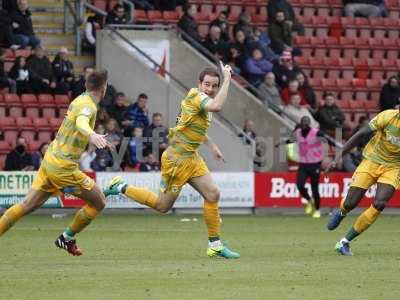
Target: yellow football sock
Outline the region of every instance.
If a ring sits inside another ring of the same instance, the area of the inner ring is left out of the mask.
[[[208,234],[209,238],[218,237],[219,237],[220,233],[220,220],[219,209],[219,205],[217,201],[216,202],[204,201],[204,205],[203,209],[204,219],[208,229]]]
[[[357,219],[354,225],[354,228],[359,234],[366,230],[369,226],[375,222],[378,217],[380,213],[381,212],[371,205],[371,206],[362,213]]]
[[[154,209],[156,208],[158,201],[158,195],[144,188],[141,188],[128,185],[130,186],[127,186],[125,191],[124,194],[131,199],[141,204],[145,205]]]
[[[25,210],[22,204],[16,204],[11,207],[4,213],[0,219],[0,236],[3,234],[9,229],[25,214]]]
[[[73,237],[76,234],[82,231],[85,227],[89,225],[94,218],[98,215],[99,211],[95,208],[94,207],[89,205],[85,205],[77,212],[74,218],[69,226],[66,230],[65,233],[69,236]]]

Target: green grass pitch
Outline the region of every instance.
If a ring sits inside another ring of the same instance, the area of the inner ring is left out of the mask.
[[[354,257],[341,257],[333,252],[335,241],[345,233],[355,219],[348,217],[335,233],[325,230],[326,218],[319,220],[303,217],[267,216],[223,216],[223,236],[234,250],[239,250],[242,256],[239,260],[210,259],[205,255],[206,245],[206,230],[201,217],[197,216],[198,222],[180,222],[182,216],[170,215],[105,215],[100,217],[86,230],[79,235],[78,243],[85,253],[80,257],[73,257],[53,245],[54,240],[71,218],[53,219],[49,216],[29,216],[20,221],[15,227],[0,239],[0,299],[191,299],[325,299],[400,299],[400,217],[382,216],[373,226],[353,244]]]

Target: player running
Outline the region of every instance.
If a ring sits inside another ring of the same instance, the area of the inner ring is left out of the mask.
[[[362,128],[349,139],[343,147],[341,155],[336,158],[329,167],[328,170],[336,165],[341,156],[347,153],[360,142],[363,138],[374,133],[374,135],[365,147],[363,153],[363,160],[355,171],[353,177],[353,181],[345,199],[341,203],[340,208],[334,211],[327,225],[328,230],[333,230],[338,227],[341,222],[350,211],[356,207],[369,187],[377,183],[376,194],[372,205],[359,216],[353,226],[343,238],[337,243],[335,248],[337,252],[343,255],[348,256],[352,255],[350,248],[350,242],[373,224],[383,210],[395,191],[399,187],[400,179],[400,112],[397,108],[381,112],[371,120],[368,126]]]
[[[92,179],[79,170],[78,161],[89,142],[100,149],[108,146],[105,136],[97,134],[93,131],[95,124],[98,104],[105,94],[107,83],[107,75],[106,71],[90,73],[86,81],[86,91],[70,103],[68,111],[56,136],[47,151],[30,190],[22,203],[15,204],[4,213],[0,220],[0,236],[8,230],[21,218],[40,207],[51,195],[66,192],[84,199],[88,203],[77,212],[72,222],[55,242],[56,246],[75,256],[82,255],[82,251],[78,248],[74,236],[85,228],[103,209],[105,205],[105,197],[101,190]]]
[[[226,100],[231,77],[231,69],[229,65],[221,65],[224,78],[220,88],[221,79],[217,71],[211,68],[204,69],[199,76],[198,88],[192,88],[181,103],[181,112],[176,126],[169,131],[169,141],[170,145],[164,152],[161,159],[161,176],[160,191],[158,196],[149,190],[129,185],[120,177],[113,178],[104,192],[106,196],[122,193],[131,199],[139,203],[150,207],[162,213],[168,212],[178,197],[183,186],[188,183],[201,194],[204,199],[204,217],[208,230],[209,239],[207,253],[208,257],[220,256],[226,258],[239,258],[239,254],[230,250],[220,239],[220,220],[218,204],[220,193],[209,172],[207,166],[197,150],[200,145],[204,143],[210,148],[216,159],[223,161],[223,156],[217,145],[213,143],[207,135],[207,131],[210,125],[213,112],[217,112],[221,110]]]

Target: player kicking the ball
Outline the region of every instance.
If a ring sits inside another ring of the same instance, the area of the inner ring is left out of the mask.
[[[77,196],[85,200],[87,204],[78,211],[70,225],[55,241],[56,246],[75,256],[81,255],[82,251],[78,248],[74,236],[85,228],[105,206],[105,197],[101,190],[92,179],[79,170],[78,161],[89,142],[98,148],[104,148],[109,145],[104,136],[97,134],[93,131],[96,119],[97,105],[104,96],[107,85],[107,73],[103,71],[90,74],[86,81],[86,91],[72,102],[54,140],[48,148],[31,188],[23,202],[14,205],[6,211],[0,219],[0,236],[15,224],[19,219],[40,207],[51,195],[66,192]]]
[[[111,195],[116,195],[120,193],[139,203],[152,208],[162,213],[168,212],[172,207],[184,185],[188,183],[201,194],[204,199],[204,219],[208,229],[208,246],[207,253],[208,257],[240,258],[239,254],[230,250],[220,239],[220,220],[218,204],[220,193],[209,172],[207,166],[197,150],[199,146],[203,143],[209,147],[217,159],[223,160],[222,154],[218,147],[213,143],[207,135],[207,131],[211,123],[212,113],[220,111],[225,103],[231,78],[231,69],[229,65],[221,65],[224,78],[220,88],[221,79],[218,72],[211,68],[204,69],[199,76],[198,88],[192,88],[181,103],[181,112],[176,126],[169,131],[169,141],[170,145],[164,152],[161,159],[161,176],[160,191],[158,196],[149,190],[129,185],[120,177],[113,178],[104,192],[106,196]]]
[[[354,173],[352,183],[346,197],[338,210],[334,211],[327,225],[328,230],[333,230],[338,227],[341,222],[350,211],[356,207],[369,187],[377,183],[376,195],[372,205],[361,214],[348,232],[336,245],[336,251],[341,254],[347,256],[353,255],[350,249],[350,242],[358,236],[374,223],[393,195],[395,191],[400,185],[400,111],[397,109],[390,109],[380,113],[370,121],[369,125],[361,129],[347,141],[343,147],[342,155],[346,154],[354,147],[365,137],[374,133],[374,135],[364,149],[363,154],[364,158]],[[328,168],[332,168],[337,163],[338,157]]]

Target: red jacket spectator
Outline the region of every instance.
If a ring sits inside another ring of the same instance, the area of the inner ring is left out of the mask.
[[[300,91],[299,88],[299,82],[296,80],[291,80],[286,88],[283,89],[281,93],[281,97],[284,104],[286,105],[290,104],[292,95],[298,94],[300,97],[301,98],[300,105],[309,105],[303,91]]]

